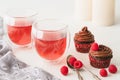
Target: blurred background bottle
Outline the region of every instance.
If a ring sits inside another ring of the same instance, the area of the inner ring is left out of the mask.
[[[90,21],[92,16],[92,0],[75,0],[75,11],[74,16],[77,21]]]
[[[114,24],[115,10],[115,0],[93,0],[92,3],[92,20],[93,24],[100,26],[109,26]]]

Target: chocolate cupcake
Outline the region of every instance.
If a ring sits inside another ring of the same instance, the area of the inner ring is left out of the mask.
[[[78,52],[84,53],[88,53],[90,49],[91,45],[94,41],[94,35],[88,30],[86,26],[82,28],[82,30],[77,33],[75,33],[74,39],[75,47]]]
[[[90,49],[89,53],[89,57],[90,63],[93,67],[98,68],[107,68],[109,66],[112,56],[113,58],[112,51],[109,47],[108,47],[104,45],[99,45],[98,48],[97,47],[98,44],[97,43],[93,43]]]

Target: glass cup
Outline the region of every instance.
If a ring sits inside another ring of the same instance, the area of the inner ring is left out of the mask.
[[[35,21],[35,23],[33,25],[33,31],[32,31],[34,39],[34,45],[37,52],[43,60],[50,62],[58,62],[65,57],[65,53],[66,53],[69,46],[70,38],[68,27],[68,26],[64,24],[60,21],[55,19],[47,19],[45,20],[39,20]]]
[[[24,10],[19,9],[17,10],[12,10],[8,11],[6,16],[5,17],[6,30],[9,42],[13,44],[14,46],[21,47],[25,47],[30,45],[32,40],[31,36],[32,26],[33,23],[36,17],[37,13],[31,10]]]

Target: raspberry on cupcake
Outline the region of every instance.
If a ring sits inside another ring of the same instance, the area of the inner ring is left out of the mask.
[[[89,53],[89,57],[90,63],[93,67],[98,68],[107,68],[110,64],[111,58],[113,57],[112,52],[112,50],[108,47],[104,45],[98,45],[97,43],[93,43],[91,46]]]
[[[75,47],[78,52],[84,53],[88,53],[90,49],[91,45],[94,41],[94,35],[90,32],[86,26],[82,28],[82,30],[77,33],[75,33],[74,39]]]

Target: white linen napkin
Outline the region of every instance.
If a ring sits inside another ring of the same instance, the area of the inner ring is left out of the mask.
[[[40,68],[28,66],[26,63],[22,62],[16,58],[13,54],[13,52],[11,48],[2,40],[0,40],[0,80],[61,80],[57,78],[56,77]]]

